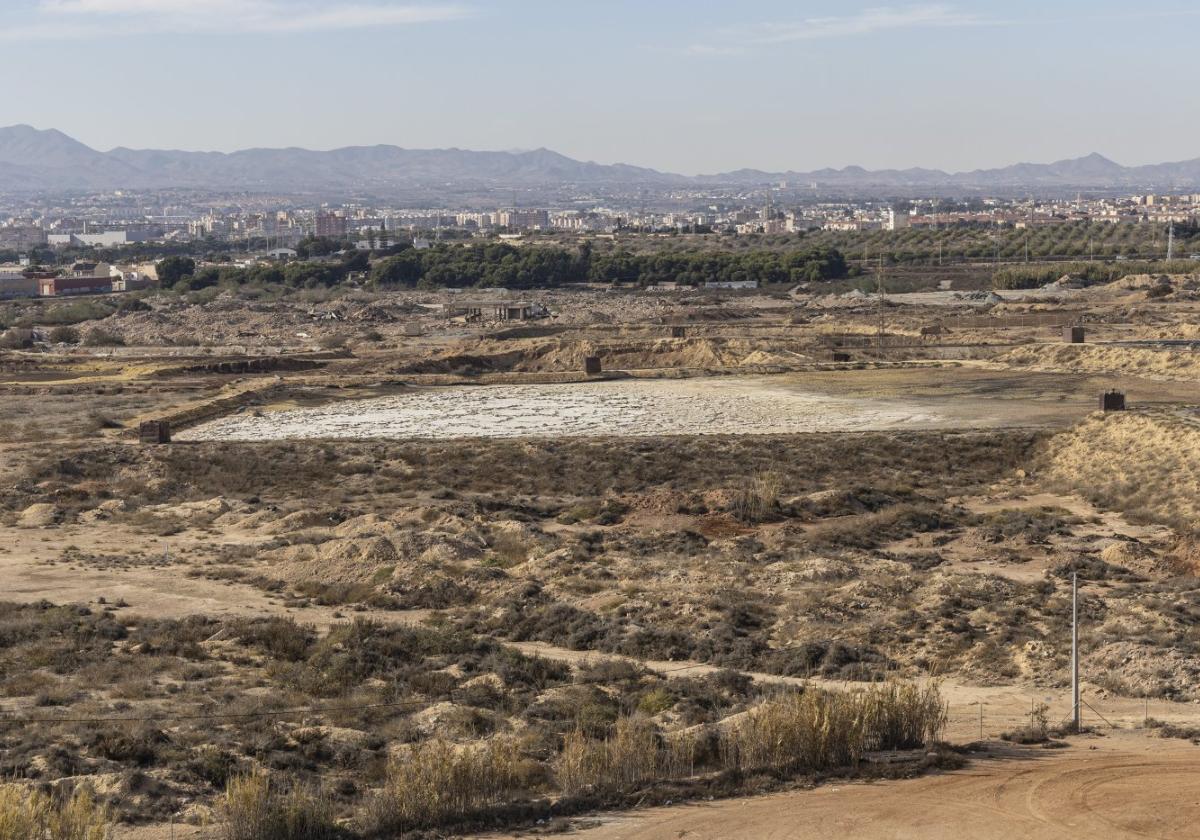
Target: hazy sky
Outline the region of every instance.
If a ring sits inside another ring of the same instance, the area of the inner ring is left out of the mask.
[[[955,170],[1072,157],[1097,151],[1127,165],[1200,157],[1200,114],[1195,95],[1200,9],[1194,0],[1026,0],[882,5],[841,0],[446,0],[0,0],[0,38],[7,82],[0,100],[0,122],[58,128],[90,145],[229,150],[254,146],[330,147],[362,144],[493,149],[548,147],[580,159],[638,164],[690,174],[750,167],[778,170],[859,164],[870,168],[924,166]]]

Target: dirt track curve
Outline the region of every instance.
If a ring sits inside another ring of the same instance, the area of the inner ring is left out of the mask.
[[[962,770],[902,781],[846,784],[831,783],[814,789],[747,798],[673,806],[602,817],[600,825],[567,835],[578,840],[811,840],[848,837],[857,840],[989,840],[1086,838],[1112,840],[1131,838],[1195,838],[1200,824],[1200,749],[1187,742],[1165,740],[1136,733],[1119,733],[1106,737],[1081,737],[1063,750],[1012,749],[996,757],[974,760]]]

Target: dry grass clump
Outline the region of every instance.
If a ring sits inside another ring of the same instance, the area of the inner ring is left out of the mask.
[[[731,514],[740,521],[753,524],[767,521],[776,517],[779,510],[779,499],[783,486],[783,477],[773,471],[768,471],[753,476],[738,490],[731,503]]]
[[[629,790],[644,782],[661,776],[664,764],[663,746],[656,727],[649,719],[641,717],[623,717],[616,722],[611,737],[601,740],[591,739],[579,728],[566,736],[562,750],[553,762],[554,777],[562,791],[570,796],[588,793],[610,794]]]
[[[721,734],[721,762],[730,769],[757,770],[772,768],[794,770],[819,770],[857,764],[865,745],[865,717],[851,695],[811,691],[787,694],[763,703]]]
[[[935,684],[929,684],[924,687],[911,683],[889,682],[857,694],[865,719],[866,749],[871,750],[914,748],[930,744],[939,739],[948,721],[948,707]]]
[[[294,787],[286,791],[278,789],[267,774],[236,776],[228,781],[224,798],[217,806],[223,840],[335,840],[343,835],[336,824],[332,800],[322,793],[303,787]]]
[[[865,751],[917,747],[936,741],[947,721],[947,709],[935,684],[922,689],[913,685],[890,684],[854,692],[833,692],[809,689],[801,693],[789,693],[763,703],[721,734],[721,754],[724,767],[745,770],[815,771],[854,766]]]
[[[936,685],[887,684],[861,691],[845,692],[814,690],[784,694],[762,703],[720,731],[713,769],[749,771],[808,772],[854,767],[866,751],[919,747],[937,741],[947,721],[947,708]],[[650,719],[636,716],[619,718],[606,739],[592,739],[580,728],[566,736],[563,748],[551,764],[557,786],[568,796],[591,794],[606,796],[628,792],[653,781],[688,778],[709,756],[704,729],[662,737]]]
[[[57,798],[13,784],[0,786],[0,840],[109,840],[112,829],[111,815],[107,808],[97,803],[89,790],[79,788],[68,798]]]
[[[460,748],[439,739],[415,745],[403,760],[395,760],[389,765],[383,789],[367,807],[364,823],[368,834],[374,836],[391,836],[408,831],[462,822],[486,808],[507,801],[527,787],[531,770],[512,739],[498,738],[473,748]]]

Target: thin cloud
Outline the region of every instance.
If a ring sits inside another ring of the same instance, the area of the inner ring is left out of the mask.
[[[995,22],[944,4],[929,4],[905,7],[880,7],[867,9],[853,15],[816,17],[793,21],[778,21],[725,30],[711,43],[694,44],[686,50],[694,55],[722,55],[739,54],[755,48],[804,41],[860,36],[881,32],[923,28],[946,28],[983,25]]]
[[[388,27],[458,20],[471,16],[470,9],[461,5],[441,3],[351,2],[302,0],[121,0],[41,0],[32,16],[23,22],[0,28],[0,40],[56,40],[166,33],[285,33],[344,30],[372,27]]]

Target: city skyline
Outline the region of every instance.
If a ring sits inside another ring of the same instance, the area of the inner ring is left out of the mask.
[[[1174,0],[1147,4],[1136,16],[1117,3],[1058,3],[1051,9],[1031,3],[757,4],[753,12],[713,3],[569,7],[536,0],[503,6],[479,2],[432,3],[140,0],[26,0],[0,12],[9,60],[39,67],[39,86],[63,95],[13,97],[0,107],[0,123],[57,128],[91,146],[229,151],[252,147],[333,148],[386,143],[408,148],[551,149],[578,160],[630,164],[695,176],[745,167],[777,171],[860,165],[869,169],[928,167],[952,172],[1073,158],[1096,152],[1129,166],[1195,158],[1196,117],[1180,104],[1179,84],[1188,74],[1188,41],[1198,11]],[[87,69],[103,58],[104,74]]]

